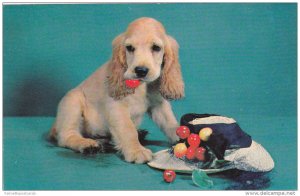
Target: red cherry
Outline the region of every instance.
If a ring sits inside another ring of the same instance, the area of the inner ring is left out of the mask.
[[[195,153],[195,157],[200,161],[204,161],[205,159],[205,155],[206,149],[202,147],[198,147],[197,149],[196,147]]]
[[[163,174],[163,177],[165,181],[169,183],[174,181],[176,177],[176,173],[172,170],[165,170]]]
[[[190,135],[190,131],[188,127],[186,126],[181,126],[177,128],[176,133],[179,137],[181,139],[185,139]]]
[[[195,158],[195,154],[196,148],[191,146],[187,149],[186,156],[186,158],[190,160],[194,159]]]
[[[198,134],[191,134],[188,138],[188,144],[193,147],[198,147],[199,146],[201,141],[200,142],[200,138]]]
[[[137,88],[140,84],[140,80],[131,79],[127,79],[126,81],[125,79],[125,83],[128,88]]]

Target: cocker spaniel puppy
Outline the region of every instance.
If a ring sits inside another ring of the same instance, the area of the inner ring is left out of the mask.
[[[116,37],[113,42],[113,54],[111,59],[97,70],[88,78],[77,87],[68,92],[59,103],[57,115],[55,122],[50,132],[50,136],[56,139],[59,146],[69,148],[83,153],[88,152],[95,152],[103,147],[102,144],[93,139],[94,136],[111,136],[116,149],[120,151],[127,162],[143,163],[152,159],[152,152],[139,143],[137,129],[142,120],[143,114],[148,113],[156,124],[159,126],[172,143],[177,141],[176,130],[178,123],[172,111],[169,100],[178,99],[184,97],[184,84],[182,78],[178,56],[178,44],[171,36],[167,35],[163,25],[159,22],[151,18],[140,18],[131,23],[125,32]],[[137,79],[141,81],[140,85],[136,88],[128,88],[125,84],[125,79]]]

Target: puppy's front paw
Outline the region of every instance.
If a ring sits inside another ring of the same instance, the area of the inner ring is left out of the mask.
[[[133,162],[139,164],[141,164],[149,161],[152,160],[152,154],[151,150],[148,149],[143,147],[144,146],[140,146],[140,147],[136,149],[126,153],[124,153],[125,160],[128,162]]]
[[[169,141],[171,144],[175,144],[179,141],[179,137],[175,134],[173,135],[170,137],[169,136]]]
[[[169,127],[171,128],[166,128],[165,127],[164,132],[167,137],[170,144],[176,144],[179,140],[179,138],[176,133],[176,129],[177,129],[179,125],[175,124],[177,125],[171,126]]]
[[[179,138],[176,133],[176,129],[169,129],[166,133],[166,134],[168,138],[169,143],[172,144],[176,144],[179,140]]]

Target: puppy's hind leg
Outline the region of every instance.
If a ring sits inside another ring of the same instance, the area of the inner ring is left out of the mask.
[[[92,153],[96,153],[100,151],[102,146],[98,144],[96,140],[88,138],[84,138],[81,134],[81,132],[83,121],[83,117],[84,97],[81,91],[77,90],[73,90],[66,95],[61,101],[58,108],[57,118],[55,123],[56,135],[59,146],[69,148],[76,151],[86,154]]]

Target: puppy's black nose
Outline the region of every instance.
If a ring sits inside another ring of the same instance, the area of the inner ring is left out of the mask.
[[[142,66],[138,66],[135,68],[135,72],[138,78],[142,78],[146,76],[149,70],[147,67]]]

